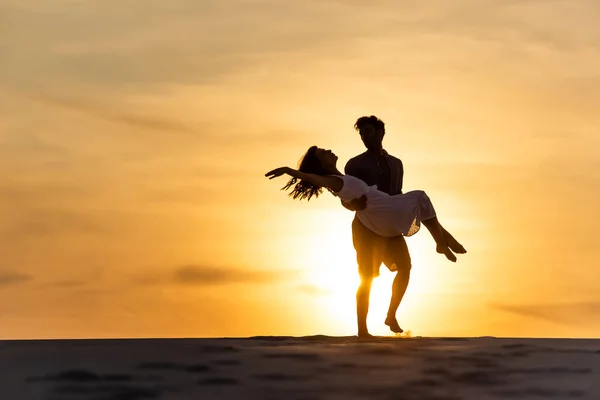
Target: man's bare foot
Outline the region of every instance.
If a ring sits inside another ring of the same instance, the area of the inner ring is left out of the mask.
[[[466,249],[448,232],[444,230],[443,231],[444,237],[448,243],[448,247],[455,253],[459,254],[463,254],[467,253]]]
[[[388,316],[385,321],[385,324],[389,327],[392,332],[396,333],[400,333],[404,332],[402,328],[399,325],[396,318]]]
[[[436,246],[436,251],[441,254],[445,254],[446,258],[453,262],[457,262],[457,258],[448,246],[440,245]]]
[[[358,338],[366,339],[370,338],[374,338],[376,336],[371,335],[369,332],[358,332]]]

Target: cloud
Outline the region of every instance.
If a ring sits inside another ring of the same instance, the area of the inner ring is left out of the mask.
[[[11,224],[6,224],[2,233],[6,239],[10,239],[35,236],[51,236],[63,234],[75,234],[98,235],[108,233],[106,229],[90,217],[85,214],[66,210],[54,209],[39,209],[29,208],[26,214],[14,219]]]
[[[218,267],[203,265],[194,265],[193,264],[175,267],[171,272],[151,272],[134,275],[131,280],[134,284],[145,286],[164,285],[173,284],[178,285],[201,286],[214,286],[236,284],[261,284],[272,283],[288,279],[296,279],[299,271],[293,270],[259,270],[251,268],[231,267]]]
[[[195,265],[190,265],[177,268],[172,276],[174,282],[178,284],[189,285],[217,285],[247,283],[268,283],[281,280],[289,276],[290,271],[264,271],[249,269],[216,267]]]
[[[70,235],[80,237],[81,235],[98,237],[115,233],[107,223],[113,217],[105,212],[95,209],[91,209],[86,205],[93,204],[97,201],[96,190],[88,190],[82,185],[61,182],[48,176],[33,177],[15,172],[5,184],[0,184],[0,213],[4,212],[5,216],[0,223],[0,236],[6,243],[15,243],[23,240],[45,238],[56,238]],[[15,251],[20,246],[16,246],[6,251]]]
[[[136,128],[166,131],[174,131],[186,133],[192,133],[191,128],[180,122],[174,119],[162,118],[154,116],[126,113],[122,111],[92,101],[83,97],[71,97],[56,95],[46,95],[38,93],[25,96],[43,102],[50,105],[58,106],[77,111],[93,117],[124,124]]]
[[[600,302],[572,302],[570,303],[553,303],[531,304],[516,304],[512,305],[499,303],[490,303],[489,307],[502,311],[526,317],[535,318],[561,324],[571,325],[572,324],[583,325],[595,323],[597,315],[600,314]]]
[[[286,127],[285,129],[269,127],[264,127],[257,131],[253,125],[255,121],[252,117],[248,117],[249,128],[240,127],[240,120],[230,118],[236,114],[234,110],[226,117],[202,115],[184,121],[154,107],[148,108],[127,102],[122,95],[112,96],[105,93],[97,94],[85,92],[74,95],[67,91],[35,92],[19,93],[22,98],[53,108],[57,107],[82,114],[93,119],[106,121],[123,125],[126,129],[117,133],[107,132],[103,135],[119,137],[125,135],[143,139],[145,144],[154,143],[159,140],[165,151],[176,146],[179,158],[170,160],[175,163],[185,152],[190,157],[197,158],[197,149],[201,146],[208,146],[226,149],[238,148],[242,146],[250,148],[256,147],[261,149],[267,146],[285,148],[298,145],[302,151],[306,145],[305,137],[311,133],[303,129]],[[58,154],[51,159],[56,160],[58,155],[63,164],[75,156],[61,148],[56,150],[40,146],[46,144],[30,132],[28,135],[20,135],[25,139],[18,139],[20,143],[11,143],[4,150],[9,155],[17,150],[29,156],[38,155],[46,158],[50,155]],[[0,144],[0,151],[4,149],[1,143]],[[165,162],[165,156],[160,159]],[[60,154],[57,150],[63,150]],[[76,160],[81,162],[86,160]]]
[[[71,280],[64,280],[60,281],[52,282],[50,286],[57,288],[80,288],[86,285],[87,285],[87,283],[83,281]]]
[[[547,53],[538,51],[541,46],[568,54],[565,65],[571,66],[576,58],[571,50],[597,44],[594,32],[596,9],[591,2],[582,2],[575,7],[565,2],[549,2],[531,1],[513,2],[463,0],[458,2],[438,1],[429,2],[378,0],[375,4],[352,0],[317,0],[298,2],[232,0],[227,2],[212,0],[199,2],[184,0],[171,3],[152,1],[140,8],[136,2],[125,3],[108,0],[104,2],[32,3],[28,6],[13,5],[3,9],[3,34],[0,40],[0,58],[13,61],[0,66],[0,85],[38,90],[42,87],[79,89],[79,85],[95,86],[121,93],[126,89],[152,91],[164,85],[185,84],[211,85],[237,74],[262,71],[266,77],[277,71],[288,72],[291,58],[307,66],[329,59],[354,62],[369,58],[370,41],[382,43],[391,58],[384,61],[396,70],[416,56],[409,54],[415,49],[429,62],[428,69],[442,64],[439,59],[442,53],[454,60],[456,54],[461,56],[464,67],[484,69],[483,61],[496,66],[499,60],[527,66],[524,55],[538,58],[548,68]],[[366,11],[372,22],[367,29],[361,29]],[[339,65],[340,71],[352,66]]]
[[[457,4],[440,1],[426,4],[414,1],[400,3],[389,0],[379,0],[376,7],[368,5],[372,23],[368,29],[357,28],[363,23],[365,3],[354,0],[290,2],[270,1],[246,2],[242,0],[224,3],[213,0],[198,2],[185,0],[169,6],[155,2],[140,9],[137,3],[119,3],[109,0],[102,4],[83,2],[45,6],[40,3],[37,8],[48,7],[48,14],[22,8],[5,10],[8,21],[3,49],[6,57],[15,61],[0,67],[7,85],[33,88],[90,85],[121,92],[125,89],[151,91],[166,84],[184,84],[209,85],[226,80],[233,75],[256,72],[270,77],[275,72],[287,73],[290,63],[309,66],[333,58],[339,61],[357,61],[370,56],[364,52],[365,41],[383,41],[391,54],[405,54],[401,45],[418,46],[421,52],[431,54],[430,34],[436,31],[443,42],[435,43],[435,50],[459,37],[466,36],[472,41],[489,45],[490,40],[517,43],[537,39],[539,29],[528,28],[529,19],[524,21],[514,18],[512,8],[503,4],[462,0]],[[540,5],[525,14],[535,16],[538,9],[549,10],[548,6]],[[444,46],[446,51],[460,51],[460,46]],[[409,58],[401,56],[398,61],[403,63],[410,62]],[[552,40],[562,39],[565,35],[553,35]],[[468,62],[472,62],[470,47],[467,52]],[[570,26],[560,28],[568,34]]]
[[[33,278],[31,275],[12,271],[0,271],[0,287],[4,287],[9,286],[25,283],[33,280]]]
[[[20,184],[20,182],[4,182],[0,184],[0,205],[6,205],[10,207],[14,207],[23,208],[28,206],[33,209],[37,208],[52,207],[58,204],[69,206],[73,206],[73,201],[90,195],[91,194],[80,185],[48,182],[35,182],[35,184]],[[34,210],[27,210],[28,213]]]
[[[250,5],[241,0],[224,6],[218,1],[211,0],[202,2],[182,1],[167,7],[159,2],[141,8],[136,4],[126,4],[109,1],[101,5],[83,2],[66,6],[56,5],[45,13],[24,9],[9,8],[4,10],[10,23],[5,27],[3,53],[15,62],[0,67],[6,78],[4,84],[37,87],[30,81],[47,86],[60,82],[96,84],[121,90],[125,86],[147,87],[170,83],[185,83],[210,84],[233,73],[247,71],[249,67],[264,64],[266,55],[284,55],[291,52],[319,48],[324,49],[327,45],[351,40],[353,36],[367,35],[371,31],[357,30],[352,23],[335,22],[340,18],[337,8],[324,7],[314,2],[291,4],[270,1],[254,2]],[[361,16],[343,17],[354,22]]]

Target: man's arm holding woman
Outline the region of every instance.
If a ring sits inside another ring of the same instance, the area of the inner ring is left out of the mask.
[[[347,202],[341,201],[341,204],[347,209],[351,211],[359,211],[365,209],[367,205],[367,199],[366,194],[360,197],[352,200],[353,201]],[[344,173],[347,175],[351,175],[357,177],[357,172],[353,162],[350,159],[345,166]]]

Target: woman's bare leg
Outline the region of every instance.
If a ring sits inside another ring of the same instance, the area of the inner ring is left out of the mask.
[[[448,244],[443,232],[442,228],[436,216],[432,218],[427,220],[423,220],[422,222],[430,232],[435,241],[437,245],[436,250],[438,253],[443,254],[452,262],[456,262],[457,258],[448,246]]]
[[[440,224],[441,229],[444,237],[448,243],[448,247],[455,253],[459,254],[463,254],[467,253],[466,249]]]

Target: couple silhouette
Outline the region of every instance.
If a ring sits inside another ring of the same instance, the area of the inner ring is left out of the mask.
[[[271,179],[287,174],[292,177],[281,190],[290,190],[289,196],[299,200],[316,198],[326,189],[341,200],[342,206],[356,213],[352,225],[352,237],[357,259],[360,282],[356,295],[358,336],[362,338],[372,337],[368,331],[367,319],[372,281],[379,276],[382,262],[396,275],[392,284],[392,293],[385,323],[393,333],[403,333],[396,317],[396,313],[408,286],[412,264],[405,238],[419,232],[421,223],[428,229],[436,243],[436,251],[455,263],[457,254],[463,254],[467,251],[439,222],[432,202],[424,191],[418,190],[402,193],[404,168],[401,160],[388,154],[383,148],[385,123],[374,115],[359,117],[354,126],[367,150],[348,161],[342,174],[337,167],[338,158],[332,151],[314,146],[310,147],[301,160],[297,170],[289,167],[278,167],[264,175]]]

